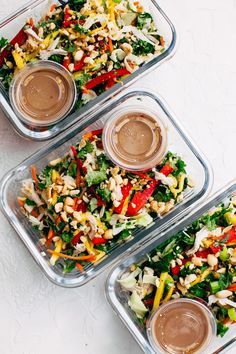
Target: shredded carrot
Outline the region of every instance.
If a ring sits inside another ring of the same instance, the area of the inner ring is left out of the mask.
[[[56,222],[56,226],[60,223],[61,219],[61,218],[60,214],[57,218],[55,224]]]
[[[54,237],[55,233],[51,228],[48,233],[48,234],[47,238],[50,239],[52,239]]]
[[[82,87],[82,93],[88,94],[89,92],[89,90],[84,87]]]
[[[160,36],[160,42],[161,46],[163,46],[164,48],[165,42],[163,36]]]
[[[134,4],[135,6],[139,5],[139,1],[135,1]]]
[[[92,136],[91,132],[89,132],[83,135],[83,139],[86,140],[90,139]]]
[[[35,166],[31,166],[31,172],[32,178],[37,184],[38,182],[38,180],[36,171],[36,167]]]
[[[32,216],[36,218],[40,215],[39,214],[34,208],[31,213]]]
[[[25,202],[25,201],[19,198],[17,198],[18,203],[20,206],[24,206]]]
[[[76,263],[76,266],[79,271],[80,269],[81,274],[84,270],[83,266],[80,264],[80,263]]]
[[[143,11],[143,8],[141,6],[137,8],[137,12],[140,13],[144,12]]]
[[[71,256],[58,252],[55,251],[50,249],[47,249],[47,253],[48,252],[56,256],[63,258],[65,258],[73,260],[78,260],[93,261],[97,258],[96,257],[95,255],[79,256]]]
[[[53,12],[54,8],[55,10],[56,4],[52,4],[52,6],[50,8],[50,12]]]
[[[108,38],[108,45],[110,53],[114,52],[113,51],[113,45],[112,40],[109,36]]]
[[[34,23],[33,18],[30,18],[28,21],[29,24],[32,28],[34,25]]]

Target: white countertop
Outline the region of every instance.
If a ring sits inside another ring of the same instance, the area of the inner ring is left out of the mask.
[[[159,3],[176,25],[179,38],[179,46],[175,56],[171,60],[137,83],[135,87],[145,87],[153,89],[162,95],[201,148],[212,164],[215,176],[214,191],[236,177],[235,148],[236,138],[236,0],[200,0],[196,1],[182,0],[175,1],[167,0],[160,0]],[[101,275],[84,287],[75,289],[65,289],[52,285],[41,272],[4,217],[0,214],[0,262],[1,266],[0,303],[0,354],[65,354],[69,353],[88,354],[140,354],[141,350],[118,318],[114,314],[104,298],[104,283],[108,272]],[[44,144],[26,141],[16,134],[0,111],[0,162],[1,166],[0,177],[6,172]],[[26,1],[8,0],[1,0],[0,18],[12,12]],[[228,353],[235,354],[235,349]]]

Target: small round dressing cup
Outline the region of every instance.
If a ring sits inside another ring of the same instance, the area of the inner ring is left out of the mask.
[[[10,101],[14,110],[17,115],[24,123],[40,127],[52,125],[63,119],[72,109],[76,100],[76,86],[72,75],[61,64],[48,60],[41,61],[37,61],[27,64],[15,75],[10,87],[9,96],[10,94]]]
[[[205,305],[195,300],[184,298],[179,298],[181,299],[172,300],[160,306],[150,317],[147,322],[147,333],[149,341],[153,349],[157,352],[163,353],[178,354],[206,353],[206,350],[217,331],[216,322],[212,313]]]
[[[113,162],[120,167],[130,171],[148,170],[161,163],[167,151],[167,130],[162,120],[152,110],[147,107],[139,106],[128,106],[113,112],[110,118],[108,118],[103,130],[103,145],[106,153]]]

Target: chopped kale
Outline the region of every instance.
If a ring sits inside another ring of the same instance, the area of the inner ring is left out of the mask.
[[[75,23],[74,29],[75,31],[80,33],[81,34],[87,34],[88,32],[88,30],[86,29],[81,25],[77,23],[76,25]]]
[[[72,240],[73,236],[73,234],[69,232],[63,232],[61,235],[62,240],[65,242],[70,242]]]
[[[111,193],[107,188],[101,189],[102,188],[97,188],[96,191],[99,196],[101,196],[102,200],[107,201],[105,202],[109,202],[111,198]]]
[[[155,51],[155,46],[148,42],[143,40],[138,39],[138,40],[132,43],[133,51],[134,55],[144,55],[150,53],[152,53],[152,55]]]
[[[26,204],[30,206],[36,206],[36,203],[34,201],[27,198],[25,201]]]
[[[8,44],[8,40],[6,38],[2,37],[0,39],[0,49],[4,47]]]
[[[87,0],[69,0],[68,3],[68,4],[70,8],[71,9],[75,11],[80,11],[81,9],[84,5],[86,1]]]
[[[89,141],[87,141],[85,146],[78,152],[77,156],[81,159],[85,160],[86,158],[87,153],[91,153],[94,149],[94,148],[93,144]]]
[[[63,62],[63,58],[65,58],[61,55],[55,54],[51,56],[50,55],[49,60],[52,60],[53,61],[61,64]]]

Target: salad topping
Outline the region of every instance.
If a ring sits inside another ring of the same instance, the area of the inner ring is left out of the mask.
[[[124,108],[108,120],[104,128],[103,141],[104,139],[104,149],[113,162],[120,166],[131,171],[143,169],[147,170],[158,164],[162,160],[166,153],[167,147],[167,132],[161,120],[153,113],[146,108],[140,106],[140,108],[126,107]]]
[[[152,251],[142,263],[132,265],[128,272],[122,275],[119,283],[128,293],[129,299],[128,303],[138,319],[145,325],[147,319],[152,310],[154,310],[171,299],[186,297],[192,299],[202,299],[209,306],[217,321],[218,335],[223,336],[228,329],[229,324],[233,323],[236,319],[235,311],[236,307],[236,198],[232,197],[230,201],[216,207],[182,231]]]
[[[41,60],[51,60],[61,64],[72,73],[75,80],[78,92],[77,104],[78,108],[108,89],[123,78],[136,70],[143,64],[162,52],[165,46],[163,37],[159,34],[152,17],[143,7],[139,1],[127,0],[69,0],[66,5],[52,5],[45,17],[37,23],[31,18],[13,39],[9,43],[4,37],[0,41],[0,79],[7,89],[13,76],[29,62]]]
[[[185,164],[178,155],[168,152],[161,164],[155,167],[153,171],[143,172],[129,172],[120,168],[112,163],[104,153],[102,138],[102,128],[94,131],[87,132],[76,146],[71,146],[69,153],[50,162],[41,172],[37,173],[36,169],[33,165],[31,171],[32,177],[22,182],[21,195],[18,200],[23,212],[32,224],[35,229],[39,230],[41,243],[51,255],[51,265],[60,264],[66,272],[99,260],[120,243],[133,237],[137,228],[149,226],[156,217],[160,217],[171,210],[177,202],[182,200],[184,191],[187,187],[188,179],[185,169]],[[166,184],[165,179],[168,175],[170,183]],[[154,174],[158,173],[158,179]]]

